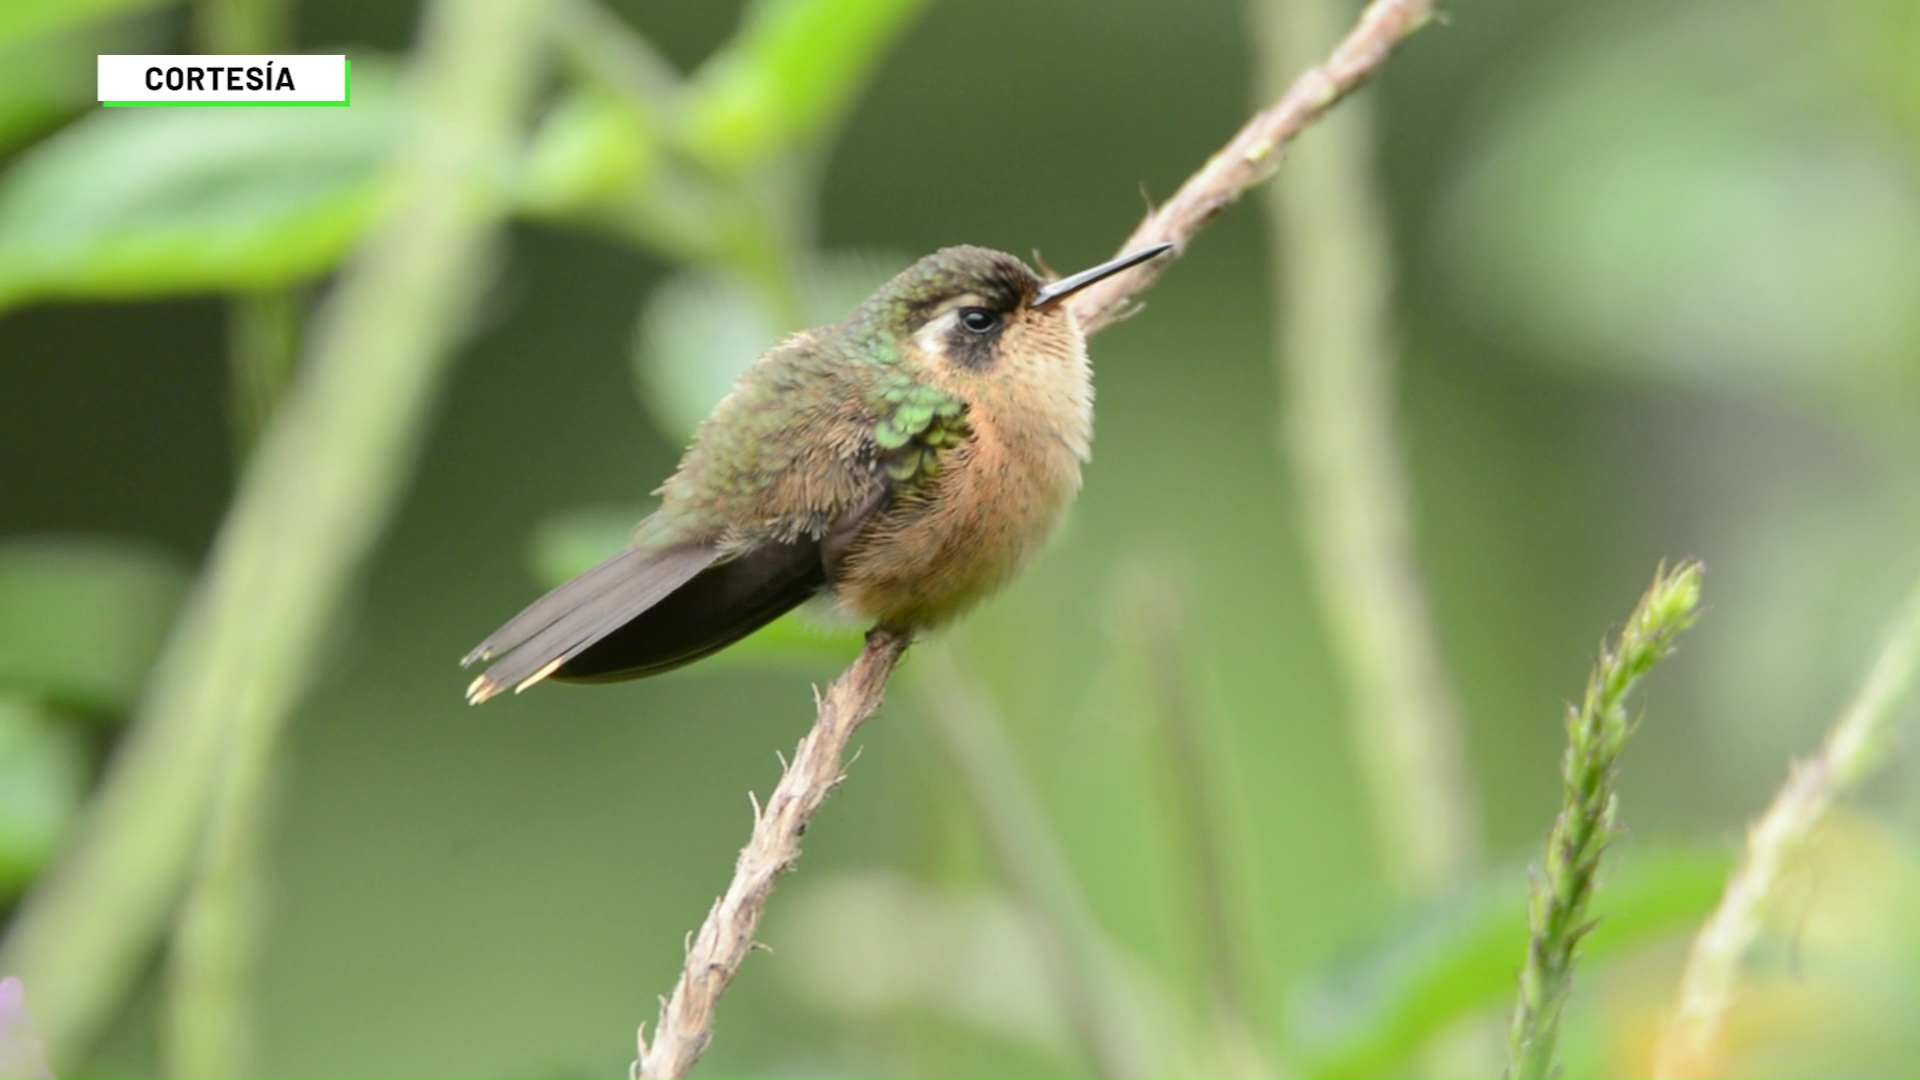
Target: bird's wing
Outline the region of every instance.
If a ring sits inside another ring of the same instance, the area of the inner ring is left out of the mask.
[[[596,682],[640,677],[666,671],[709,655],[752,633],[812,597],[827,580],[818,542],[801,541],[793,543],[770,542],[704,569],[668,595],[628,619],[564,661],[552,674],[561,681]]]
[[[709,538],[728,558],[765,542],[822,541],[886,505],[892,496],[922,484],[935,472],[944,453],[967,439],[966,406],[961,399],[891,366],[849,359],[828,351],[809,335],[799,335],[761,358],[705,423],[674,476],[661,488],[662,510],[656,517],[674,543],[688,537]]]
[[[898,498],[918,492],[937,474],[944,456],[969,438],[965,402],[902,371],[875,367],[850,369],[803,334],[760,359],[703,426],[675,475],[661,488],[662,508],[640,525],[629,548],[548,594],[498,630],[466,657],[465,663],[493,662],[468,690],[475,703],[508,688],[523,689],[550,676],[587,681],[639,676],[669,669],[720,649],[802,602],[820,588],[867,521]]]
[[[667,598],[715,562],[718,553],[706,546],[682,545],[663,549],[632,546],[549,592],[492,634],[462,660],[463,666],[491,660],[489,668],[469,685],[468,699],[477,705],[505,689],[522,690],[548,677],[598,642]]]
[[[752,477],[770,476],[772,517],[731,522],[716,544],[699,549],[716,557],[666,594],[646,596],[644,605],[625,604],[612,618],[595,618],[558,659],[554,668],[527,667],[566,681],[598,681],[638,677],[675,668],[728,646],[808,599],[828,583],[835,567],[871,516],[897,498],[915,493],[937,474],[943,455],[967,438],[965,409],[957,399],[905,386],[897,394],[881,394],[871,413],[827,420],[828,443],[841,445],[843,427],[852,452],[808,460],[807,445],[820,431],[802,429],[757,434],[755,441],[736,443],[732,449],[748,458],[726,463]],[[673,551],[683,551],[690,518],[643,525],[635,539],[641,550],[657,551],[649,562],[665,561]],[[560,627],[545,633],[557,646],[567,639]],[[797,459],[801,464],[776,471],[773,464]],[[539,657],[538,639],[523,650]],[[660,551],[659,543],[681,543]],[[781,490],[792,483],[802,490]]]

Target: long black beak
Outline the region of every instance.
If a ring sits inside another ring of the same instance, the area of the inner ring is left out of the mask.
[[[1171,243],[1161,243],[1121,255],[1113,259],[1046,285],[1036,292],[1029,304],[1029,308],[1042,308],[1098,281],[1172,251],[1176,246]]]

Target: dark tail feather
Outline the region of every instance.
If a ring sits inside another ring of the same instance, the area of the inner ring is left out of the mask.
[[[730,645],[810,598],[827,582],[817,542],[805,541],[791,544],[769,543],[725,562],[709,566],[672,593],[565,661],[552,675],[558,680],[588,682],[635,678],[660,673],[701,658]]]
[[[463,665],[499,657],[485,673],[476,678],[468,688],[468,701],[477,704],[512,686],[517,691],[540,681],[571,659],[659,603],[714,562],[718,555],[706,547],[689,546],[661,549],[627,549],[548,593],[487,638],[463,660]]]

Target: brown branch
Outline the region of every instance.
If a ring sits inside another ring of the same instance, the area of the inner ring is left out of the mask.
[[[750,840],[738,857],[733,880],[714,906],[688,949],[684,972],[661,1008],[657,1033],[650,1045],[640,1032],[632,1076],[649,1078],[684,1077],[710,1040],[712,1016],[717,1002],[753,946],[754,931],[777,879],[799,859],[801,839],[812,816],[844,775],[842,764],[848,742],[861,725],[879,709],[889,676],[912,640],[907,632],[876,628],[853,665],[818,698],[818,722],[802,740],[765,806],[755,803],[755,820]]]
[[[764,808],[757,808],[753,832],[737,862],[733,880],[709,913],[688,950],[685,968],[670,997],[663,1003],[655,1037],[650,1044],[641,1031],[632,1076],[649,1078],[683,1078],[709,1042],[714,1007],[753,945],[753,934],[777,878],[798,860],[800,838],[815,811],[843,777],[842,760],[851,735],[879,708],[889,675],[911,640],[906,633],[875,629],[854,664],[819,699],[816,725],[804,738]],[[1326,62],[1299,75],[1279,101],[1257,114],[1164,204],[1146,217],[1121,250],[1129,250],[1157,242],[1173,242],[1180,250],[1216,214],[1273,174],[1288,143],[1340,99],[1374,75],[1400,40],[1432,19],[1432,0],[1374,0]],[[1093,334],[1120,317],[1131,300],[1155,282],[1168,260],[1162,258],[1084,289],[1069,302],[1085,333]]]
[[[1217,214],[1275,173],[1288,144],[1335,103],[1369,79],[1384,63],[1396,44],[1432,19],[1432,0],[1374,0],[1363,12],[1355,26],[1323,63],[1297,76],[1279,101],[1253,116],[1225,146],[1136,228],[1120,250],[1134,250],[1154,243],[1173,242],[1179,255],[1194,235]],[[1152,285],[1173,260],[1162,257],[1101,281],[1077,293],[1069,303],[1084,332],[1091,335],[1123,315],[1132,298]]]

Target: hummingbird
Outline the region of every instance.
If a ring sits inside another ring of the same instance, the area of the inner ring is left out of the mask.
[[[656,491],[661,506],[638,525],[624,550],[539,598],[474,648],[462,664],[490,663],[466,691],[476,705],[511,687],[517,692],[545,680],[600,682],[651,676],[711,655],[803,603],[821,598],[840,613],[877,626],[915,632],[950,620],[1012,578],[1051,534],[1079,489],[1091,442],[1093,392],[1084,336],[1064,299],[1080,289],[1173,250],[1163,243],[1126,253],[1076,274],[1048,282],[1015,256],[971,245],[945,248],[919,260],[875,291],[841,322],[794,334],[759,356],[702,424],[674,474]]]

